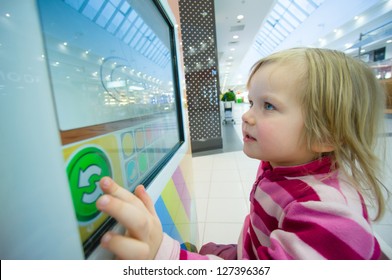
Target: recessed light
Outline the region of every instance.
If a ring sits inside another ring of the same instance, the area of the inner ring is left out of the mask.
[[[237,20],[241,20],[245,17],[244,16],[240,14],[240,15],[237,16]]]
[[[233,35],[233,39],[238,39],[240,37],[237,35]]]

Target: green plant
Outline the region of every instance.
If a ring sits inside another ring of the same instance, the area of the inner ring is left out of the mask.
[[[230,90],[225,93],[223,95],[221,99],[221,101],[235,101],[236,97],[234,92],[231,90]]]

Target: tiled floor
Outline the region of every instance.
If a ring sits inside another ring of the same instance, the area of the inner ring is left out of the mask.
[[[249,195],[251,187],[254,181],[259,161],[248,158],[242,151],[238,144],[233,145],[227,144],[230,148],[194,155],[193,159],[194,181],[194,186],[196,203],[199,226],[199,236],[200,242],[199,246],[208,242],[214,242],[223,244],[236,243],[239,236],[244,218],[249,210]],[[381,221],[375,225],[375,229],[380,239],[381,246],[387,251],[388,256],[392,257],[392,197],[388,202],[389,210]],[[237,121],[235,125],[229,123],[222,127],[223,131],[233,130],[237,133],[226,133],[232,137],[239,137],[236,139],[225,139],[226,143],[235,143],[242,142],[241,125],[241,115],[248,108],[248,104],[235,104],[233,108],[233,118]],[[387,129],[387,139],[386,174],[383,180],[384,184],[392,191],[392,118],[386,119]]]

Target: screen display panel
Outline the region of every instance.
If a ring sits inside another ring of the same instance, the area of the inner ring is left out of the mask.
[[[102,193],[98,185],[99,180],[104,176],[110,176],[121,185],[132,191],[139,184],[148,185],[178,149],[184,140],[174,34],[173,27],[159,3],[153,0],[136,1],[128,0],[37,0],[46,52],[41,58],[47,61],[62,144],[66,171],[86,257],[94,250],[104,232],[114,224],[114,220],[99,212],[94,203]]]

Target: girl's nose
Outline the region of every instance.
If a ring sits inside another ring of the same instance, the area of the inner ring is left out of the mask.
[[[250,125],[253,125],[254,123],[254,119],[249,109],[248,111],[243,114],[242,116],[242,120],[245,124],[246,123]]]

